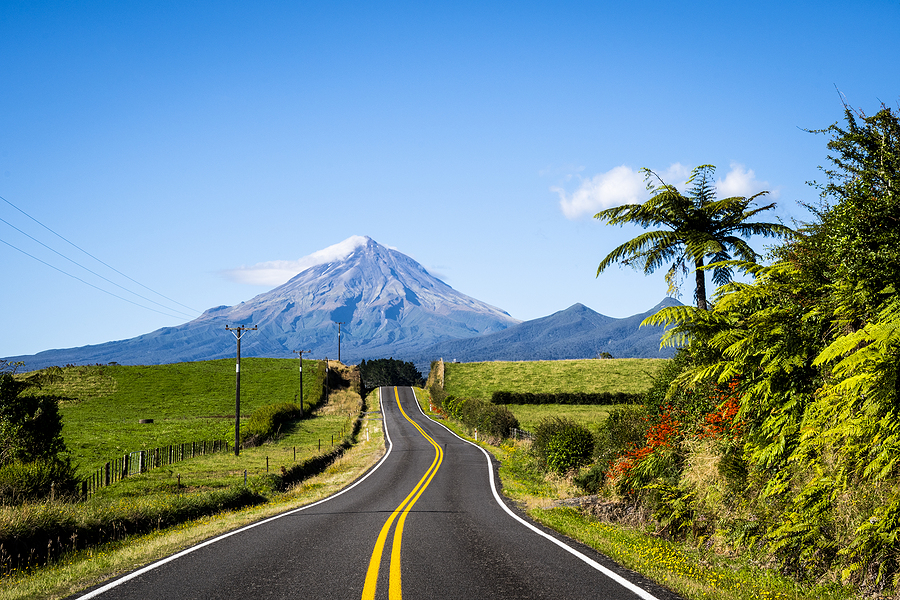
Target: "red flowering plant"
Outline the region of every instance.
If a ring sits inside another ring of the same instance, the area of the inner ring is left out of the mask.
[[[715,403],[716,408],[705,416],[697,435],[698,439],[714,439],[728,441],[737,441],[743,434],[743,423],[737,419],[740,408],[740,397],[738,391],[739,383],[738,379],[732,379],[725,388],[717,387],[712,390],[712,399]]]
[[[739,381],[733,380],[726,386],[717,386],[682,396],[682,401],[676,405],[668,404],[660,407],[656,415],[645,417],[646,427],[642,445],[635,445],[623,452],[611,465],[606,474],[619,493],[632,496],[660,478],[674,484],[680,474],[684,456],[683,442],[686,438],[719,440],[727,447],[738,445],[742,432],[742,423],[736,418],[740,408]]]
[[[677,475],[681,461],[681,442],[684,436],[684,413],[668,404],[655,417],[645,417],[646,425],[644,446],[628,448],[611,466],[607,473],[607,477],[615,482],[618,492],[628,495],[633,495],[657,478]]]

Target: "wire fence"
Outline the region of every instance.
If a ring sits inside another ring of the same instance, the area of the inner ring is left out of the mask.
[[[515,428],[510,429],[510,437],[516,440],[522,439],[533,440],[533,433],[528,431]]]
[[[83,480],[81,486],[82,497],[86,498],[97,490],[122,480],[129,476],[144,473],[152,469],[176,463],[194,457],[229,451],[229,442],[220,440],[203,440],[171,445],[153,449],[127,453],[108,462]]]

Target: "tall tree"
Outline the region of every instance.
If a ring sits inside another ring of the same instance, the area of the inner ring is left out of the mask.
[[[713,264],[713,281],[717,286],[726,283],[732,278],[732,268],[722,262],[736,258],[754,263],[758,256],[742,237],[753,235],[772,237],[788,236],[794,232],[780,223],[750,222],[753,217],[774,207],[775,203],[752,209],[753,204],[768,193],[764,191],[749,197],[731,197],[717,201],[713,178],[715,166],[701,165],[693,170],[688,182],[689,189],[685,195],[665,182],[651,170],[643,169],[651,196],[645,203],[624,205],[600,211],[594,217],[612,225],[630,223],[644,227],[662,227],[644,233],[614,249],[600,264],[597,271],[597,276],[614,262],[640,267],[647,275],[666,263],[671,265],[665,277],[671,294],[677,295],[680,277],[687,274],[689,267],[693,267],[695,274],[695,299],[698,309],[708,310],[705,274],[706,264]]]

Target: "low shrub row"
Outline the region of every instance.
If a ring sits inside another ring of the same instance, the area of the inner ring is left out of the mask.
[[[595,393],[575,392],[540,393],[500,391],[496,391],[492,393],[491,402],[498,405],[512,404],[527,405],[559,404],[578,405],[612,405],[642,403],[644,395],[639,393],[613,392],[599,392]]]

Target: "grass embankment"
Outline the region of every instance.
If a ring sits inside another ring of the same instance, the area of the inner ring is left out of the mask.
[[[625,566],[692,600],[758,600],[765,599],[818,600],[841,600],[854,597],[853,592],[844,586],[804,584],[778,574],[765,556],[719,554],[714,551],[662,539],[650,525],[630,525],[602,521],[571,507],[560,506],[560,501],[581,496],[570,477],[562,477],[545,471],[530,451],[530,442],[506,442],[496,447],[479,442],[501,462],[500,473],[504,494],[521,505],[531,518],[594,548]],[[562,372],[567,365],[532,363],[481,363],[455,364],[445,363],[445,384],[454,389],[448,393],[490,393],[495,389],[512,389],[496,382],[497,373],[509,372],[518,383],[539,373]],[[613,407],[603,407],[547,405],[526,407],[509,405],[525,428],[549,416],[566,416],[592,427],[602,421]],[[577,386],[588,384],[585,379],[559,377],[552,391],[588,391]],[[641,385],[636,379],[643,376],[640,369],[632,369],[630,385]],[[468,433],[451,421],[443,420],[445,424],[462,436]],[[421,392],[420,400],[427,413],[429,404],[427,392]],[[613,364],[617,360],[583,361]],[[650,388],[648,378],[643,389]]]
[[[241,451],[239,458],[230,453],[195,458],[129,478],[97,492],[87,502],[75,504],[52,503],[0,510],[0,535],[55,523],[84,532],[102,522],[121,539],[72,551],[76,540],[56,539],[51,566],[9,571],[0,581],[0,598],[42,598],[61,597],[219,533],[275,513],[318,500],[354,480],[384,453],[380,424],[360,414],[360,397],[349,389],[332,393],[329,401],[308,418],[290,425],[275,441]],[[164,367],[150,373],[170,382],[156,382],[155,387],[168,387],[168,393],[175,399],[198,393],[194,383],[184,390],[173,384]],[[182,419],[203,428],[210,410],[199,403]],[[72,408],[95,402],[92,410],[112,394],[108,385],[104,396],[88,394],[70,402]],[[327,466],[321,474],[293,483],[309,474],[309,465],[321,466],[323,454],[329,454]],[[276,361],[270,363],[274,371],[296,382],[296,361],[287,361],[294,370],[279,369]],[[278,401],[278,387],[259,387],[258,395]],[[172,370],[180,375],[211,366],[201,364]],[[312,389],[303,399],[318,402],[320,393]],[[358,443],[351,447],[348,438],[355,429]],[[316,380],[310,368],[304,379]],[[230,512],[221,510],[237,506],[245,508]],[[155,440],[142,447],[154,447],[161,443]],[[290,389],[290,381],[281,384],[281,389]],[[183,429],[192,438],[197,430]],[[123,413],[136,412],[129,406]],[[206,391],[216,387],[207,383]],[[377,411],[377,399],[371,401]],[[274,375],[270,382],[279,383]]]

